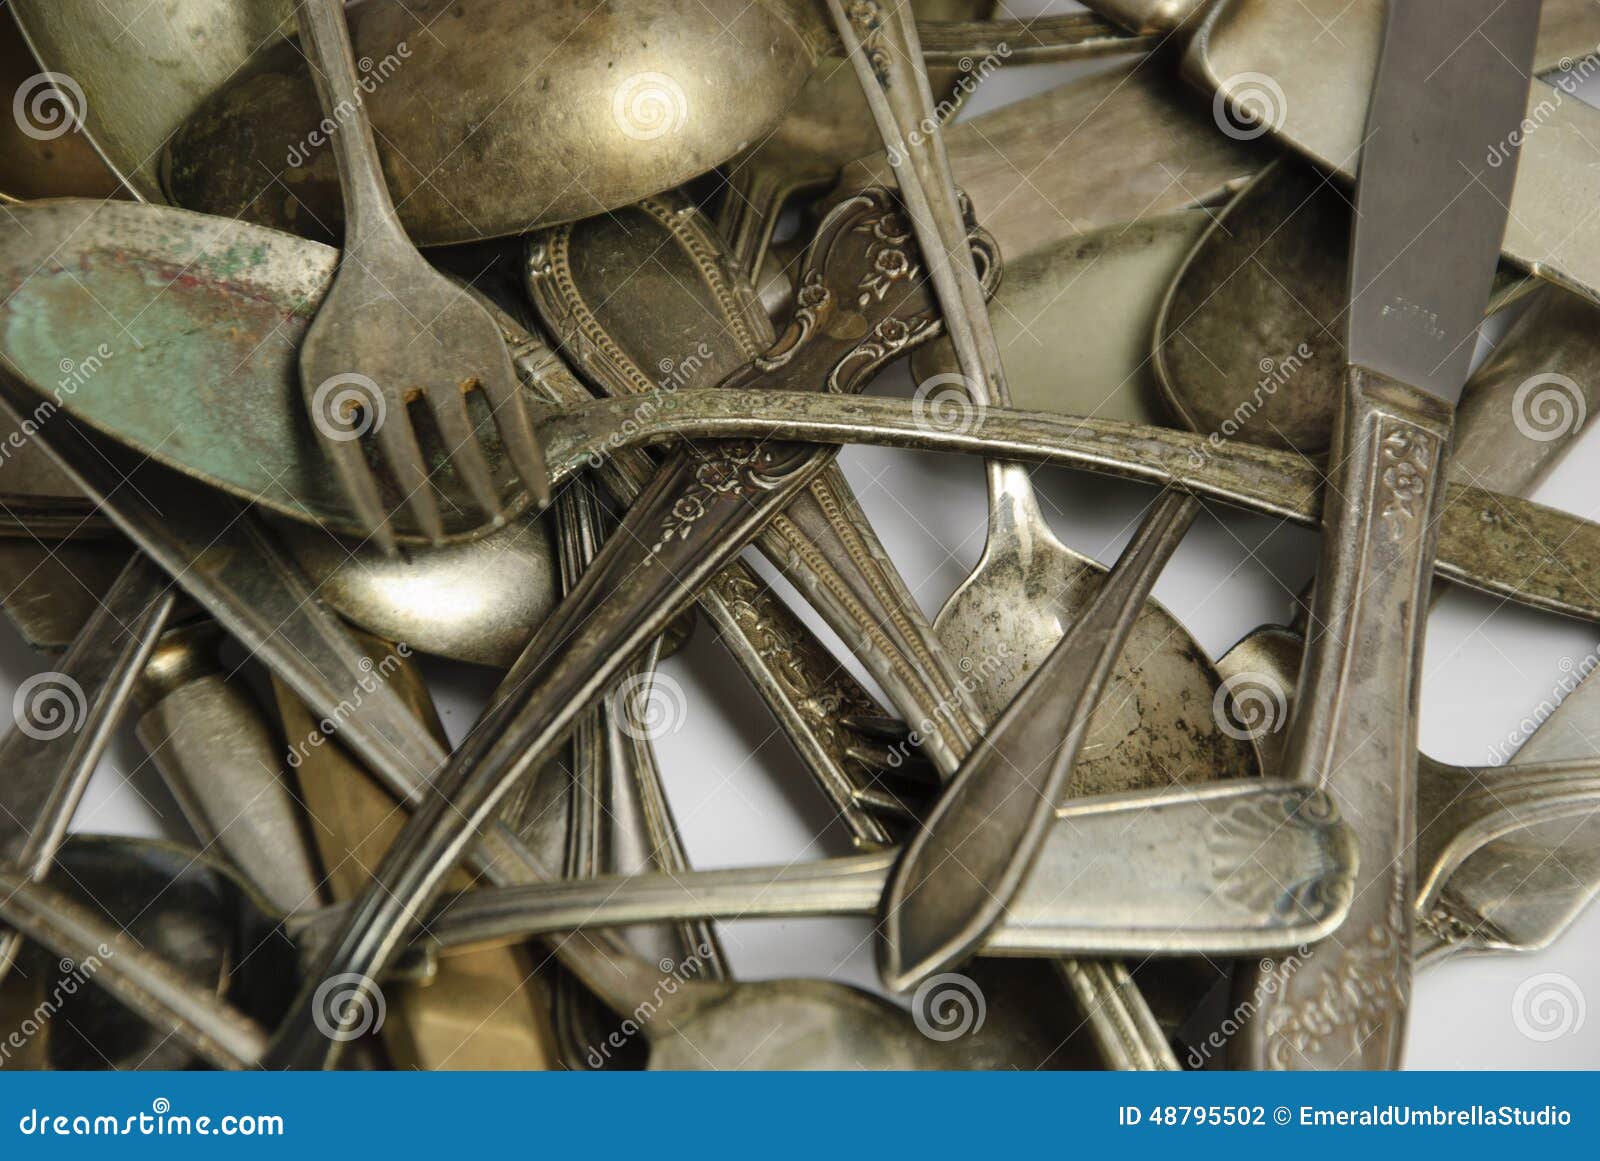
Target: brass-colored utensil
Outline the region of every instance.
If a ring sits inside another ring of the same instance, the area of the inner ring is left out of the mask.
[[[509,945],[465,950],[437,957],[428,980],[396,982],[385,990],[394,1007],[382,1027],[383,1041],[396,1067],[453,1070],[549,1069],[557,1065],[548,1009],[548,989],[524,949]],[[334,740],[300,751],[294,773],[327,878],[329,893],[336,902],[354,898],[370,884],[371,872],[404,822],[405,808],[381,787]],[[375,665],[391,660],[384,679],[393,683],[442,745],[443,731],[413,660],[398,655],[391,644],[370,637],[361,639]],[[274,693],[285,734],[293,744],[318,735],[318,727],[302,701],[280,681],[274,681]],[[471,884],[470,875],[460,874],[454,884],[458,890]]]

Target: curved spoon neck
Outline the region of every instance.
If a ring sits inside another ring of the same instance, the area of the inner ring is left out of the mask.
[[[1026,465],[1013,461],[990,460],[985,462],[989,497],[989,546],[1004,542],[1009,545],[1021,544],[1025,551],[1036,544],[1051,546],[1059,544],[1042,512]]]

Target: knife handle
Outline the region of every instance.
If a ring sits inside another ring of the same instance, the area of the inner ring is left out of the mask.
[[[1233,1047],[1238,1064],[1255,1069],[1393,1069],[1401,1056],[1410,991],[1415,822],[1416,725],[1420,660],[1443,490],[1441,482],[1450,434],[1450,410],[1432,396],[1360,367],[1352,367],[1334,432],[1323,518],[1323,538],[1308,641],[1286,755],[1285,778],[1323,786],[1357,829],[1359,864],[1350,916],[1332,936],[1272,967],[1241,972],[1237,982],[1257,1011]]]

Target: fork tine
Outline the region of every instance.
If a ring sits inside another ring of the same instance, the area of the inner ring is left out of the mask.
[[[396,478],[405,501],[425,536],[438,545],[445,537],[442,518],[432,487],[424,456],[402,399],[395,398],[390,401],[389,413],[385,421],[375,426],[373,433],[378,441],[386,462]]]
[[[499,495],[494,485],[490,468],[471,420],[462,391],[442,388],[425,393],[452,465],[460,475],[481,510],[498,521],[504,517]]]
[[[498,365],[480,377],[480,384],[491,407],[507,456],[532,496],[536,505],[541,508],[549,503],[551,496],[548,476],[542,450],[525,406],[520,383],[508,357],[504,356]]]
[[[397,558],[399,554],[394,532],[382,501],[378,484],[358,441],[343,441],[324,438],[321,442],[344,492],[354,508],[367,534],[388,558]]]

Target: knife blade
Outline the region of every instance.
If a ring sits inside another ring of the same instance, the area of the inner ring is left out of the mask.
[[[1329,489],[1310,635],[1283,767],[1287,778],[1325,787],[1357,830],[1360,850],[1356,900],[1349,919],[1333,936],[1266,973],[1251,969],[1237,977],[1257,1009],[1231,1051],[1237,1064],[1274,1068],[1393,1068],[1400,1060],[1410,991],[1415,828],[1416,708],[1425,616],[1444,494],[1444,473],[1454,407],[1467,376],[1505,228],[1537,31],[1540,0],[1391,0],[1368,115],[1358,178],[1350,289],[1348,378],[1329,459]]]

